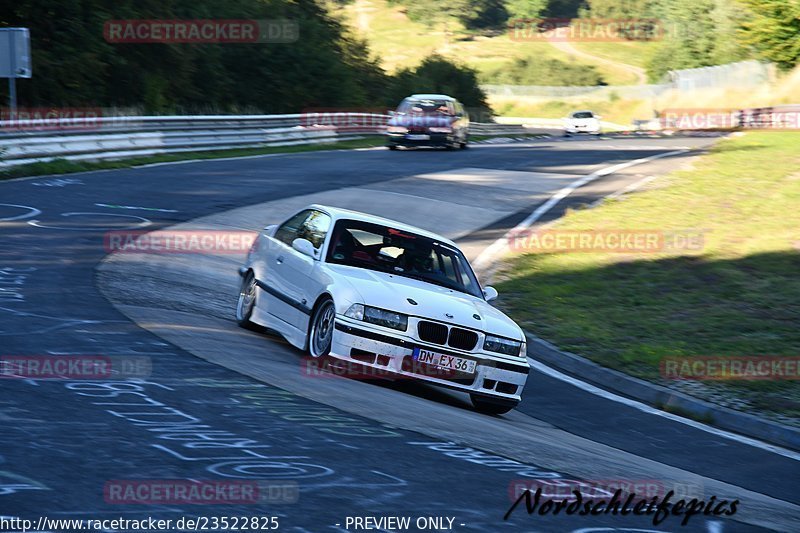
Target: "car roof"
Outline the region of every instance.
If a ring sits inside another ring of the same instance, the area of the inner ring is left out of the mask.
[[[436,240],[457,248],[459,247],[452,241],[438,234],[413,226],[389,219],[369,214],[346,209],[318,204],[312,204],[303,209],[316,209],[328,213],[333,218],[333,222],[342,219],[356,220],[369,222],[387,226],[396,229],[413,233]]]
[[[410,99],[423,100],[427,99],[434,100],[457,101],[456,99],[450,96],[441,94],[414,94],[406,98]]]

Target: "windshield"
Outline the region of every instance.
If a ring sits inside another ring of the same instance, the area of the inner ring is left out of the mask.
[[[577,119],[589,119],[594,118],[593,113],[591,112],[574,112],[572,116]]]
[[[380,225],[362,221],[348,220],[339,220],[335,226],[327,256],[327,262],[384,272],[427,282],[478,297],[483,297],[479,285],[467,261],[458,249],[440,242],[426,237]]]
[[[441,100],[422,99],[417,100],[405,99],[400,105],[397,110],[398,114],[419,115],[438,115],[453,116],[452,108],[447,101]]]

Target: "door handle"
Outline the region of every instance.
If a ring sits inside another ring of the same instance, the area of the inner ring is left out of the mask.
[[[284,262],[284,258],[283,256],[279,256],[276,261],[278,264],[282,264]]]

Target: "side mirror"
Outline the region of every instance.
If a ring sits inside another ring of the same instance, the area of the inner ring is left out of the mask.
[[[498,291],[494,287],[490,286],[486,286],[483,290],[483,294],[486,301],[489,302],[496,300],[498,296]]]
[[[311,242],[306,239],[298,238],[293,240],[292,244],[292,248],[297,251],[301,253],[314,259],[316,259],[316,250]]]
[[[278,225],[274,224],[273,225],[269,225],[264,228],[263,231],[266,235],[271,236],[273,236]]]

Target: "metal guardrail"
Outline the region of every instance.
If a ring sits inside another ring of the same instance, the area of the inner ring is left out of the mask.
[[[389,115],[362,113],[264,115],[144,116],[104,117],[0,121],[0,168],[59,159],[74,161],[110,160],[173,153],[335,142],[384,133]],[[474,123],[469,127],[473,135],[509,135],[531,133],[524,126]]]
[[[564,118],[536,118],[514,117],[497,117],[497,122],[501,124],[520,124],[527,128],[536,128],[554,130],[564,130]],[[601,127],[605,130],[626,130],[631,127],[616,123],[600,120]]]

